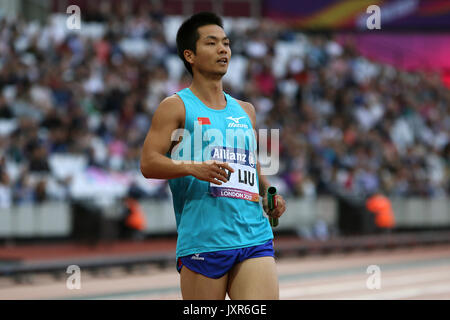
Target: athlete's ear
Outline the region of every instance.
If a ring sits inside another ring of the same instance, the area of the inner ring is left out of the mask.
[[[186,61],[192,64],[194,63],[194,57],[195,55],[193,51],[188,49],[187,49],[183,51],[183,54]]]

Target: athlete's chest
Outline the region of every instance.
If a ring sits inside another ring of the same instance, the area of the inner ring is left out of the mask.
[[[190,118],[185,120],[190,122],[187,124],[190,131],[194,129],[196,125],[203,130],[218,130],[227,131],[233,132],[239,129],[244,130],[253,130],[251,122],[245,111],[241,109],[234,108],[234,112],[232,111],[220,113],[215,113],[209,112],[202,110],[196,110],[192,113]]]

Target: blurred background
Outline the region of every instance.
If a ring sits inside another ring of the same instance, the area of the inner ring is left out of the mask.
[[[177,29],[186,17],[199,11],[212,11],[224,17],[225,29],[231,40],[232,57],[223,89],[234,97],[251,102],[256,108],[258,129],[280,129],[280,171],[268,179],[288,201],[287,210],[275,231],[277,256],[381,248],[412,247],[432,244],[449,246],[450,238],[450,25],[450,2],[445,0],[295,1],[271,0],[141,0],[119,1],[10,0],[0,2],[0,276],[20,282],[38,273],[49,272],[59,276],[71,264],[94,270],[114,266],[130,268],[137,265],[175,266],[176,227],[170,192],[166,181],[146,179],[140,174],[140,152],[154,112],[162,99],[189,85],[191,79],[176,53],[175,37]],[[381,8],[381,29],[369,30],[366,23],[371,14],[365,11],[372,4]],[[80,6],[81,29],[69,29],[67,22],[74,12],[65,10],[71,5]]]

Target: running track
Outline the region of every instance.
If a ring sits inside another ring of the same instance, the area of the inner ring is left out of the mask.
[[[277,260],[280,285],[280,299],[317,299],[381,299],[385,300],[410,299],[450,299],[450,244],[418,247],[378,250],[367,252],[338,253],[300,257],[284,257]],[[0,299],[137,299],[181,299],[179,287],[179,277],[174,267],[161,269],[154,266],[145,266],[127,274],[123,268],[107,269],[94,275],[89,271],[81,272],[81,290],[69,290],[66,286],[66,275],[58,279],[45,274],[33,276],[33,283],[18,284],[6,277],[0,278]],[[368,289],[366,283],[371,274],[367,274],[367,268],[371,265],[379,266],[381,274],[381,287],[377,289]]]

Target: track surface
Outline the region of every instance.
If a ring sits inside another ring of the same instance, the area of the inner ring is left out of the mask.
[[[299,257],[286,257],[277,260],[280,285],[280,299],[382,299],[386,300],[409,299],[450,299],[450,245],[436,245],[433,246],[384,250]],[[129,273],[119,268],[103,270],[97,274],[81,270],[81,289],[68,290],[66,286],[67,274],[58,279],[48,275],[36,275],[31,278],[31,283],[16,284],[11,278],[5,277],[0,278],[0,299],[160,299],[181,299],[179,284],[179,276],[174,267],[163,269],[150,266],[146,266]],[[369,289],[366,284],[377,284],[367,280],[374,275],[366,271],[371,264],[380,268],[380,289]]]

